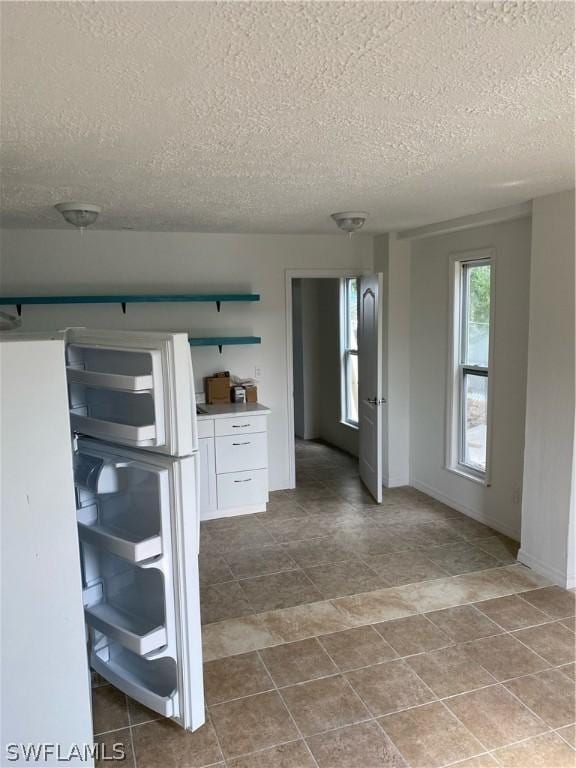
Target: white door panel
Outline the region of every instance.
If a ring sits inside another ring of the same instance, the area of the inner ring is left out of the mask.
[[[360,278],[358,342],[359,378],[359,471],[361,479],[378,504],[382,501],[382,409],[383,405],[382,390],[382,310],[381,306],[382,288],[382,274]]]
[[[105,444],[89,438],[79,438],[75,457],[78,524],[82,550],[85,614],[90,633],[92,667],[111,683],[146,706],[174,719],[185,728],[194,730],[204,722],[198,562],[199,540],[199,513],[196,495],[197,456],[174,458]]]
[[[70,329],[67,333],[67,373],[69,388],[71,427],[75,432],[132,447],[174,456],[186,456],[197,450],[196,413],[190,351],[186,334]]]

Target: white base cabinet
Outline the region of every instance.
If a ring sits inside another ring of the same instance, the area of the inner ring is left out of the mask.
[[[207,415],[201,415],[198,421],[200,468],[200,513],[203,520],[264,511],[268,500],[268,477],[267,410],[262,406],[256,406],[257,410],[249,410],[250,406],[202,406]]]

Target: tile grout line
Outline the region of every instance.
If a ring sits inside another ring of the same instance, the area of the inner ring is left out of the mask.
[[[228,766],[229,761],[242,760],[249,757],[262,754],[270,750],[285,746],[292,744],[299,743],[301,740],[307,748],[306,739],[302,737],[300,738],[296,738],[281,742],[255,750],[230,757],[225,761],[227,766]],[[202,766],[202,768],[208,768],[210,767]],[[317,764],[315,763],[316,768],[318,768]]]
[[[222,759],[223,760],[213,764],[213,765],[217,765],[223,761],[225,766],[227,766],[227,759],[224,752],[221,741],[214,723],[211,716],[210,709],[208,705],[205,700],[205,707],[206,715],[205,726],[208,721],[214,734]]]
[[[435,692],[415,670],[409,665],[409,667],[417,678],[430,692],[435,698],[433,701],[429,702],[429,704],[435,703],[439,703],[443,708],[447,712],[455,718],[465,730],[481,747],[485,748],[485,746],[471,731],[462,721],[455,713],[453,713],[445,703],[446,697],[440,698]],[[379,723],[382,729],[391,740],[395,743],[391,736],[387,732],[382,723]],[[407,711],[410,709],[418,708],[418,706],[426,706],[426,703],[421,705],[417,705],[417,707],[412,707],[402,711]],[[487,674],[495,680],[494,676],[486,669]],[[491,687],[490,685],[485,687]],[[393,713],[387,713],[390,714],[395,714]]]
[[[376,725],[393,744],[402,758],[406,763],[408,767],[410,764],[406,757],[395,743],[386,732],[379,721],[377,716],[373,716],[373,721]],[[340,673],[350,688],[362,703],[368,713],[372,715],[372,712],[363,698],[354,688],[347,677],[345,673]],[[334,659],[327,649],[320,643],[321,646],[329,657],[338,670],[339,668]]]
[[[273,686],[292,722],[296,730],[303,742],[310,755],[315,767],[320,768],[304,736],[286,702],[281,692],[276,683],[272,674],[260,652],[261,651],[256,651],[258,658],[269,676]]]
[[[576,751],[576,747],[574,747],[572,743],[561,733],[560,732],[563,728],[569,727],[574,724],[568,724],[555,729],[554,729],[553,733],[555,733],[561,738],[575,751]]]
[[[130,711],[130,707],[128,697],[125,693],[126,702],[127,714],[129,726],[129,732],[131,748],[134,768],[137,768],[137,760],[135,747],[134,742],[132,724],[132,719]]]

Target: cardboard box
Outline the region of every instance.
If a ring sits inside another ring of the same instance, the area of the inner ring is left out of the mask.
[[[245,385],[246,399],[246,403],[258,403],[257,385]]]
[[[231,402],[230,387],[230,376],[229,372],[221,372],[205,379],[205,390],[206,402],[209,404],[220,404]]]

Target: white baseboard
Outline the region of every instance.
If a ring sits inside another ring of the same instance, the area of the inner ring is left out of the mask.
[[[457,502],[425,483],[413,479],[410,484],[417,489],[479,522],[484,524],[517,541],[520,541],[520,532],[516,529],[503,523],[499,520],[485,514],[469,508],[464,505]]]
[[[251,505],[246,507],[230,508],[222,510],[215,510],[201,513],[201,521],[219,519],[262,512],[266,511],[266,504],[260,504],[256,505]]]
[[[410,485],[410,479],[406,476],[397,476],[395,477],[388,478],[386,484],[385,482],[385,487],[389,488],[393,488],[406,486]]]
[[[518,551],[518,560],[525,565],[529,567],[537,573],[549,579],[555,584],[567,589],[573,589],[576,585],[576,576],[573,574],[565,574],[562,570],[543,562],[543,561],[532,555],[522,548]]]

